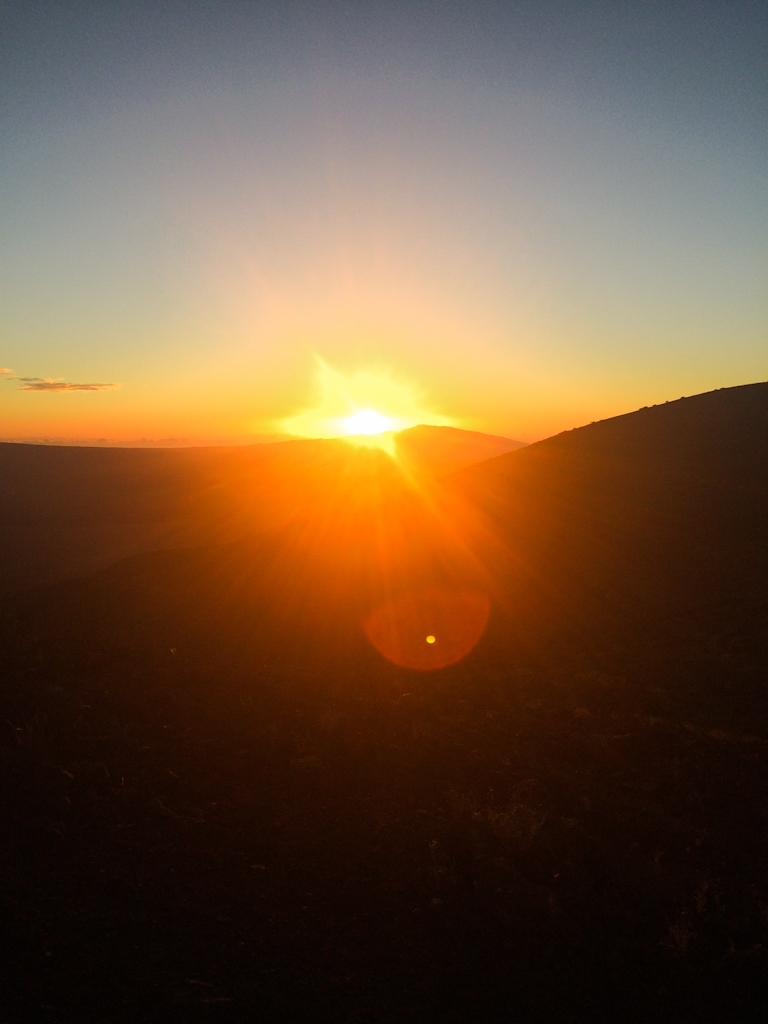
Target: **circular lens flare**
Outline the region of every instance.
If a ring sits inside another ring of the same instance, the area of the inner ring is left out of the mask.
[[[433,587],[408,592],[382,603],[372,610],[362,624],[365,632],[372,645],[387,659],[402,667],[423,670],[434,670],[456,663],[471,651],[484,633],[490,613],[490,601],[485,593],[467,590],[457,591]]]

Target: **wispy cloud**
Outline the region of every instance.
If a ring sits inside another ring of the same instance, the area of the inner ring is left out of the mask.
[[[99,391],[115,389],[120,387],[120,383],[78,383],[68,382],[61,378],[19,377],[15,379],[21,383],[21,390],[30,391]]]
[[[0,375],[8,375],[12,374],[12,370],[8,368],[0,368]]]

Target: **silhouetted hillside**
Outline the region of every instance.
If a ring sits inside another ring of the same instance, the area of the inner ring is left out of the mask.
[[[734,625],[764,628],[768,561],[768,384],[757,384],[709,393],[624,415],[564,433],[464,471],[454,478],[453,485],[469,505],[484,512],[474,528],[485,558],[502,581],[511,615],[568,621],[593,629],[610,620],[611,629],[636,630],[644,620],[658,630],[666,620],[675,631],[699,618],[710,629]]]
[[[508,452],[526,447],[525,443],[502,437],[448,427],[440,427],[420,425],[400,432],[395,435],[398,456],[405,459],[411,465],[437,476],[444,475]]]
[[[501,664],[525,650],[530,657],[573,657],[596,649],[604,659],[630,643],[696,644],[705,636],[747,646],[766,643],[768,614],[768,384],[703,395],[580,428],[470,468],[452,477],[448,489],[412,480],[381,450],[351,447],[341,442],[303,442],[260,453],[257,474],[252,451],[191,452],[192,459],[213,458],[217,483],[206,492],[183,491],[176,478],[167,493],[187,504],[197,544],[174,554],[146,553],[84,581],[34,593],[24,603],[41,628],[74,645],[194,650],[212,666],[225,650],[228,666],[249,664],[267,641],[283,661],[327,663],[332,653],[367,649],[360,624],[370,610],[389,597],[432,585],[456,591],[469,587],[490,593],[495,610],[481,648]]]

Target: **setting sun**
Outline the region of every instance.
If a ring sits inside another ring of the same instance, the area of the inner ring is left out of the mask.
[[[348,435],[374,435],[393,430],[393,421],[372,409],[362,409],[342,422]]]
[[[312,438],[361,438],[399,431],[421,424],[440,426],[456,425],[454,420],[431,411],[422,404],[422,396],[416,388],[394,376],[389,370],[382,368],[365,368],[345,375],[317,356],[316,387],[316,405],[280,421],[277,425],[281,432],[297,436]]]

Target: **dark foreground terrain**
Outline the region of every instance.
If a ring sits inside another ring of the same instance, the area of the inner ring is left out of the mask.
[[[2,612],[0,724],[2,1020],[67,1022],[212,1021],[763,1021],[768,1007],[768,590],[765,583],[768,494],[768,385],[697,397],[587,427],[462,471],[425,503],[389,492],[345,516],[326,506],[285,528],[224,545],[137,555],[91,577],[8,598]],[[494,603],[486,635],[463,662],[431,673],[398,668],[369,647],[359,623],[370,602],[407,583],[409,574],[442,586],[483,585]]]

